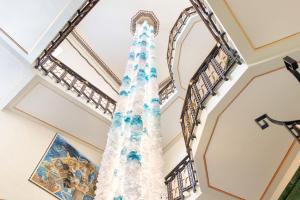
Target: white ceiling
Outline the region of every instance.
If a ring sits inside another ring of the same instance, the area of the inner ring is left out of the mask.
[[[298,19],[300,18],[299,7],[299,0],[286,0],[282,1],[266,0],[263,1],[259,0],[244,1],[236,0],[225,0],[229,6],[234,16],[240,24],[241,28],[245,31],[252,43],[254,47],[259,47],[275,41],[300,32],[300,22]]]
[[[121,80],[123,75],[127,60],[127,56],[132,38],[132,34],[130,32],[130,26],[131,18],[140,10],[146,10],[153,11],[160,23],[159,32],[155,39],[156,45],[156,51],[158,71],[158,78],[160,82],[166,79],[169,75],[166,58],[169,35],[170,31],[180,14],[185,8],[190,6],[190,2],[187,0],[162,0],[146,0],[142,1],[134,0],[125,0],[121,1],[117,0],[101,0],[76,28],[77,32],[85,41],[111,69]]]
[[[285,128],[271,124],[269,128],[261,130],[254,121],[255,118],[265,113],[278,120],[290,120],[299,119],[300,113],[299,101],[300,97],[300,90],[299,85],[293,76],[284,69],[256,78],[252,82],[233,102],[220,116],[214,129],[212,138],[205,157],[207,162],[208,176],[210,185],[224,191],[240,197],[244,199],[259,199],[276,171],[292,143],[293,138]]]
[[[195,22],[184,39],[183,38],[182,44],[180,48],[179,58],[178,60],[177,69],[174,66],[174,70],[179,70],[178,71],[179,75],[180,86],[184,89],[187,89],[191,78],[199,68],[202,63],[209,53],[217,43],[205,25],[202,20]]]

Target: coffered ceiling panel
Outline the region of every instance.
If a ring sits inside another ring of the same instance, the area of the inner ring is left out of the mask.
[[[169,75],[166,57],[168,44],[169,34],[173,26],[180,14],[186,7],[190,6],[190,2],[187,0],[180,0],[176,1],[170,0],[147,0],[143,1],[133,0],[126,0],[122,1],[116,0],[101,0],[79,25],[76,29],[77,32],[85,41],[112,70],[121,79],[126,65],[130,44],[132,39],[132,35],[130,31],[130,26],[131,18],[140,10],[146,10],[151,11],[155,14],[159,21],[159,32],[155,39],[156,45],[156,53],[158,70],[159,82],[165,80]]]

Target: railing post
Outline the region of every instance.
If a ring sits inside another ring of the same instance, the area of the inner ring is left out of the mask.
[[[171,186],[172,182],[169,182],[168,181],[167,186],[168,200],[173,200],[172,189],[172,184]]]
[[[193,191],[196,192],[196,183],[195,176],[192,163],[193,162],[190,157],[188,162],[187,165],[187,166],[189,178],[191,180],[192,188],[193,186]]]
[[[182,171],[178,171],[176,176],[177,180],[179,193],[180,199],[184,200],[182,199],[184,199],[183,190],[183,186],[181,172]]]
[[[223,69],[222,69],[220,65],[215,59],[216,58],[214,58],[213,57],[211,61],[212,65],[217,73],[223,80],[227,81],[228,79],[225,75],[225,73]]]
[[[205,86],[211,95],[212,93],[213,97],[216,93],[213,91],[211,82],[210,81],[205,71],[206,70],[203,70],[200,76],[201,76],[202,79],[205,85]]]
[[[196,188],[197,180],[196,180],[194,172],[192,163],[189,155],[188,155],[168,174],[165,178],[165,183],[167,186],[168,200],[183,200],[184,198],[183,192],[186,191],[190,191],[188,190],[193,189],[193,192],[196,192]],[[174,197],[172,193],[172,185],[173,181],[177,181],[178,190],[179,194],[179,197]],[[183,181],[187,179],[188,177],[189,183],[188,181],[189,185],[185,185],[184,186]],[[183,173],[185,171],[188,173]],[[183,175],[187,175],[185,176],[183,178]]]
[[[193,128],[195,124],[197,119],[196,118],[196,111],[194,109],[191,104],[192,104],[191,98],[188,98],[187,106],[190,111],[191,111],[191,115],[193,116],[191,116],[193,119],[193,126],[192,124]]]

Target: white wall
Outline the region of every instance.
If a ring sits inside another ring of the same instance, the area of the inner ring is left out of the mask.
[[[0,160],[1,165],[0,176],[0,199],[15,200],[54,200],[55,198],[40,188],[36,186],[29,181],[28,180],[37,165],[51,142],[53,138],[58,131],[54,128],[48,127],[37,122],[29,120],[24,116],[8,110],[0,111]],[[63,132],[62,136],[73,146],[79,151],[93,162],[99,165],[102,153],[101,151]]]
[[[175,138],[164,150],[163,158],[164,160],[164,167],[163,171],[165,176],[187,155],[185,145],[184,140],[180,132],[180,135]]]

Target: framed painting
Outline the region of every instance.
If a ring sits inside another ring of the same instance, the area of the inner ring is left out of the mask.
[[[99,167],[93,163],[79,152],[71,145],[60,135],[56,133],[56,135],[49,146],[47,150],[29,179],[31,182],[40,187],[57,198],[61,200],[93,200],[96,187],[96,184]]]

